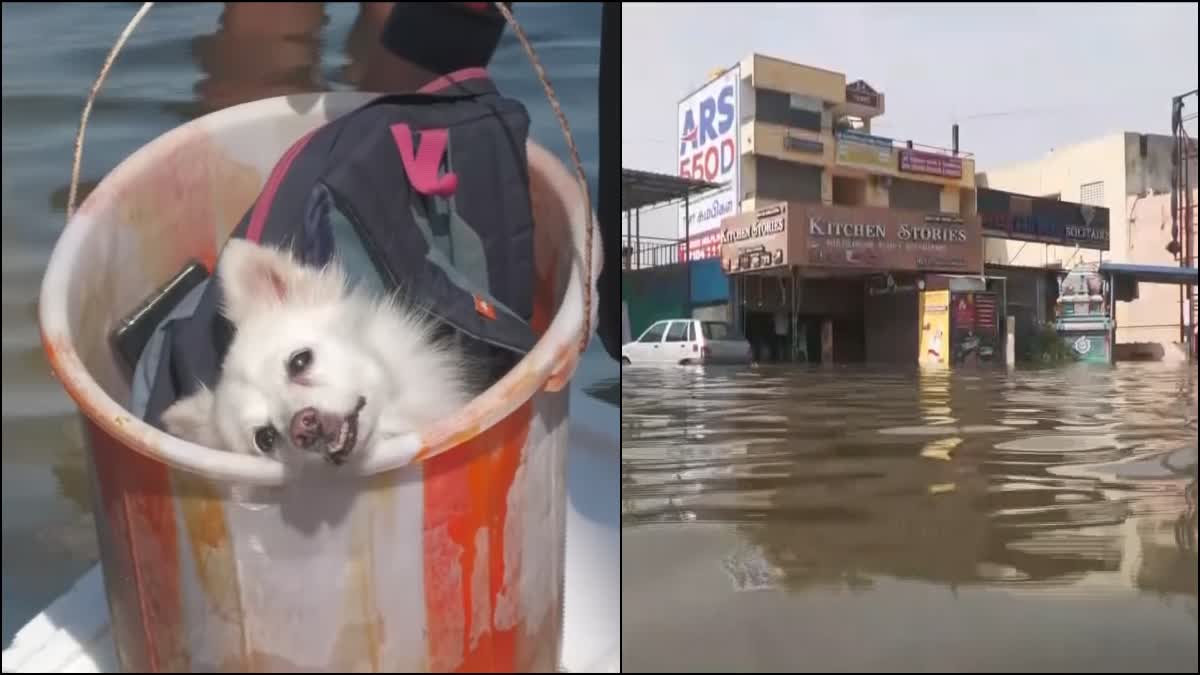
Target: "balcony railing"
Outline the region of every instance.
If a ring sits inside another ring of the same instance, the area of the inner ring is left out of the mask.
[[[641,236],[643,237],[626,237],[623,241],[623,269],[639,269],[674,264],[681,262],[681,247],[683,243],[683,239],[672,239]]]
[[[974,158],[974,153],[959,150],[956,154],[952,149],[915,143],[908,141],[898,141],[893,139],[893,149],[908,149],[951,157],[960,158]]]

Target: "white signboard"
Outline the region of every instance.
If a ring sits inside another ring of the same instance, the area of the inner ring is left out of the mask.
[[[735,66],[680,102],[678,112],[678,130],[677,167],[678,175],[723,184],[723,188],[704,194],[691,196],[686,222],[684,205],[680,204],[678,236],[681,240],[686,233],[692,236],[719,228],[722,219],[738,212],[740,187],[740,67]]]

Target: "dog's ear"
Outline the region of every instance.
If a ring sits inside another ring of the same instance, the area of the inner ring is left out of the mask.
[[[285,301],[312,303],[323,300],[335,300],[341,295],[342,283],[333,270],[322,270],[305,266],[295,261],[288,253],[241,239],[231,239],[226,245],[218,265],[218,273],[224,295],[224,313],[235,326],[243,319]]]
[[[288,297],[295,272],[295,263],[287,256],[279,251],[240,239],[231,239],[227,243],[218,263],[218,273],[224,297],[224,314],[236,325],[243,319],[273,304],[278,304]]]
[[[189,397],[181,399],[166,409],[162,415],[162,420],[168,432],[177,437],[207,447],[216,448],[220,445],[213,416],[214,398],[209,389],[201,387],[196,393]]]

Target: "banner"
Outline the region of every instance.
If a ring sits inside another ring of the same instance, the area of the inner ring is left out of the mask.
[[[919,346],[920,352],[918,360],[921,365],[945,366],[949,363],[948,359],[950,343],[950,307],[950,291],[946,290],[924,291],[920,294],[920,337]]]
[[[692,197],[686,217],[683,205],[679,207],[678,239],[718,229],[722,219],[738,212],[740,161],[739,146],[740,108],[740,66],[735,66],[708,83],[678,104],[678,149],[677,156],[678,176],[722,184],[722,188]]]
[[[728,274],[785,266],[789,264],[788,249],[788,204],[779,204],[728,219],[722,222],[721,239],[722,268]]]
[[[979,188],[977,196],[977,207],[985,235],[1003,238],[1085,248],[1104,251],[1109,249],[1110,218],[1109,209],[1041,197],[1034,197],[988,188]]]
[[[962,162],[961,158],[908,149],[901,149],[899,157],[899,170],[903,172],[915,173],[955,179],[962,177]]]
[[[848,130],[837,131],[837,164],[876,170],[889,170],[894,166],[892,153],[893,141],[887,138],[879,137]]]

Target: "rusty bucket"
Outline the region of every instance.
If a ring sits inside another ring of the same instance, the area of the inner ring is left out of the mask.
[[[456,415],[367,460],[359,472],[313,483],[284,478],[281,464],[268,459],[197,446],[151,428],[126,410],[130,388],[106,339],[115,322],[193,257],[212,265],[228,235],[259,192],[274,164],[297,138],[372,98],[369,94],[337,93],[274,98],[217,112],[168,132],[129,157],[101,182],[60,235],[44,278],[40,302],[41,335],[51,368],[81,411],[93,477],[96,523],[118,657],[125,671],[206,671],[541,672],[557,670],[562,635],[568,382],[595,316],[589,298],[600,270],[585,267],[587,245],[599,262],[599,239],[586,236],[587,204],[572,175],[548,151],[529,143],[537,278],[534,323],[540,337],[534,349],[506,376]]]

